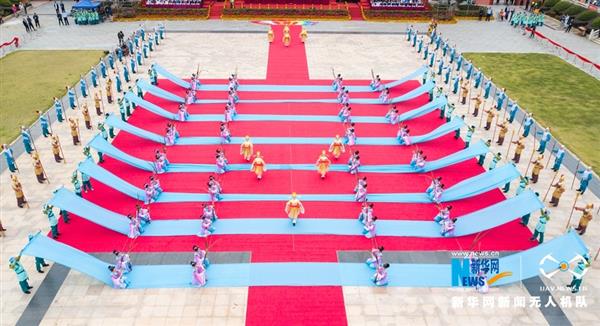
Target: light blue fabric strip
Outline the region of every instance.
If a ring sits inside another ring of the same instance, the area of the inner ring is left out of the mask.
[[[90,157],[78,164],[78,170],[99,181],[129,196],[142,201],[145,199],[145,194],[143,190],[127,182],[113,174],[109,171],[96,164]]]
[[[427,162],[423,170],[416,170],[408,164],[372,165],[365,165],[360,167],[360,172],[379,173],[423,173],[432,171],[461,162],[480,155],[487,153],[488,149],[482,140],[460,151],[434,161]],[[154,171],[152,162],[143,160],[126,153],[117,148],[99,135],[97,135],[87,144],[92,148],[122,162],[146,171]],[[170,163],[168,172],[176,173],[187,172],[196,172],[201,173],[216,172],[216,164]],[[295,170],[312,171],[316,170],[315,164],[268,164],[268,170]],[[250,171],[251,164],[228,164],[228,171]],[[345,164],[330,164],[330,171],[335,172],[347,172],[349,167]]]
[[[332,137],[253,137],[251,141],[255,144],[314,144],[329,145],[332,141]],[[111,114],[106,120],[106,123],[111,126],[125,131],[136,136],[163,144],[165,144],[164,137],[138,127],[132,125]],[[440,126],[427,134],[410,137],[411,144],[421,143],[435,139],[462,127],[465,124],[463,120],[455,116],[451,121]],[[175,145],[218,145],[222,143],[221,137],[181,137],[176,141]],[[396,138],[390,137],[358,137],[356,141],[356,145],[400,146]],[[244,137],[232,137],[230,144],[242,144],[244,141]]]
[[[468,179],[446,190],[441,198],[442,202],[447,202],[471,197],[506,184],[520,175],[516,168],[513,164],[509,164]],[[140,200],[144,198],[144,191],[128,183],[88,159],[78,165],[78,169],[93,178],[127,195]],[[368,195],[369,202],[431,203],[430,198],[424,193],[376,193]],[[285,201],[289,199],[289,195],[285,194],[225,194],[221,200],[225,202],[250,201]],[[206,194],[164,192],[158,198],[157,202],[189,202],[208,201],[210,197]],[[302,201],[326,201],[351,202],[355,201],[354,196],[350,194],[308,194],[299,196]]]
[[[355,104],[394,104],[410,100],[430,91],[436,85],[432,82],[427,82],[427,83],[400,96],[392,98],[388,103],[384,103],[378,98],[351,98],[348,103]],[[184,102],[184,98],[153,85],[144,79],[139,79],[136,84],[141,89],[167,100],[182,103]],[[257,100],[240,100],[239,103],[340,103],[336,98],[330,98],[328,99],[275,99],[269,100],[265,99]],[[194,102],[197,104],[223,104],[227,103],[227,99],[218,100],[216,99],[198,99]]]
[[[331,85],[270,85],[254,84],[245,85],[243,84],[239,86],[238,91],[249,92],[332,92],[334,91]],[[163,76],[172,82],[184,88],[189,89],[191,86],[190,82],[182,79],[173,74],[158,64],[154,64],[154,67],[157,73]],[[398,80],[384,84],[384,87],[391,88],[400,85],[421,75],[427,71],[427,67],[423,66],[412,73]],[[201,84],[199,88],[200,91],[228,91],[228,85],[224,83],[225,84]],[[349,86],[351,85],[345,87],[352,92],[373,92],[374,90],[369,86]]]
[[[250,264],[211,264],[207,271],[207,287],[285,286],[374,286],[369,279],[374,272],[362,263],[252,263]],[[549,272],[559,268],[559,263],[548,261],[544,265],[539,264],[545,256],[551,254],[558,262],[571,260],[575,255],[587,253],[588,249],[578,235],[571,231],[566,234],[528,250],[499,259],[500,272],[512,272],[510,276],[502,278],[493,285],[502,285],[514,283],[540,275],[540,267]],[[88,275],[108,285],[112,284],[108,268],[109,264],[77,249],[38,234],[24,247],[21,253],[30,256],[44,258],[61,264]],[[388,270],[389,287],[452,287],[452,268],[450,264],[392,264]],[[129,288],[184,288],[191,287],[192,267],[188,265],[136,265],[126,277],[131,283]]]
[[[158,97],[163,98],[163,99],[180,103],[184,103],[185,99],[170,92],[163,90],[163,89],[153,85],[144,79],[139,79],[136,83],[136,85],[145,91],[153,94]]]
[[[450,201],[472,197],[504,185],[520,177],[520,173],[512,162],[505,165],[486,172],[462,181],[447,189],[441,197],[442,201]]]
[[[143,108],[155,114],[166,118],[172,120],[179,120],[177,114],[168,111],[154,104],[139,97],[131,92],[127,92],[124,98],[129,101],[135,104],[139,107]]]
[[[330,115],[282,115],[260,114],[238,114],[235,119],[237,121],[292,121],[315,122],[342,122],[338,116]],[[447,104],[447,97],[441,96],[426,104],[418,108],[405,112],[399,116],[399,121],[407,121],[427,114]],[[134,103],[138,106],[153,113],[171,120],[179,120],[177,115],[166,110],[152,103],[142,99],[129,91],[124,98]],[[218,122],[223,121],[224,116],[221,114],[191,114],[187,121],[202,122]],[[359,123],[374,123],[387,124],[390,122],[383,117],[375,116],[354,116],[351,121]]]
[[[119,160],[127,164],[146,171],[154,171],[154,166],[152,162],[143,160],[133,156],[127,153],[122,151],[114,146],[102,137],[101,134],[97,134],[87,145],[88,146],[97,150],[97,151]]]
[[[337,116],[331,115],[287,115],[265,114],[238,114],[233,121],[287,121],[310,122],[336,122],[341,123],[341,119]],[[187,121],[202,122],[212,122],[223,121],[224,117],[222,114],[192,114]],[[363,123],[390,124],[384,117],[372,116],[357,116],[352,118],[352,122]]]
[[[302,217],[296,227],[291,226],[287,218],[255,218],[221,219],[212,224],[216,230],[213,235],[244,234],[290,234],[307,235],[311,234],[338,235],[361,235],[362,225],[355,217],[346,219],[308,218]],[[509,222],[526,214],[531,213],[544,207],[542,203],[532,191],[528,190],[519,195],[475,212],[458,217],[453,238],[485,231]],[[129,221],[126,216],[115,213],[82,198],[64,188],[59,188],[48,203],[109,229],[124,235],[128,235]],[[432,221],[391,220],[378,220],[377,225],[377,236],[395,236],[437,238],[441,237],[439,224]],[[168,220],[156,220],[145,226],[142,236],[188,236],[197,234],[200,230],[200,219],[172,219]]]

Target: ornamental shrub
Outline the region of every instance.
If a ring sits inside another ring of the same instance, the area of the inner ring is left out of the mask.
[[[600,17],[595,18],[589,25],[591,29],[600,29]]]
[[[555,15],[561,15],[569,8],[574,5],[571,2],[567,1],[560,1],[551,8],[551,12]]]
[[[578,5],[573,5],[566,10],[565,13],[566,14],[570,16],[575,16],[585,11],[586,10],[584,7],[576,6]]]
[[[575,21],[577,22],[586,23],[591,21],[598,17],[599,15],[597,12],[589,10],[587,10],[582,12],[575,17]]]
[[[559,2],[561,0],[546,0],[542,6],[542,8],[546,8],[547,9],[551,8]]]

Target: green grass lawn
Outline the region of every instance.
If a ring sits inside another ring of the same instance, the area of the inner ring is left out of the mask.
[[[88,72],[91,66],[97,64],[100,57],[104,55],[102,51],[17,51],[6,56],[0,60],[0,143],[8,143],[18,137],[20,125],[28,125],[37,119],[36,110],[44,111],[52,105],[54,96],[61,97],[65,92],[65,86],[72,85],[78,81],[80,75]]]
[[[509,96],[517,101],[522,108],[534,114],[534,118],[543,125],[551,128],[552,134],[587,164],[593,165],[595,172],[600,173],[600,81],[583,72],[555,56],[544,54],[467,53],[466,53],[463,55],[470,60],[483,71],[486,76],[492,77],[495,84],[500,87],[505,87]]]

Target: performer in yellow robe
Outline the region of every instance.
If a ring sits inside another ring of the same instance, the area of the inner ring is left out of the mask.
[[[337,159],[339,158],[341,154],[345,152],[345,148],[342,140],[339,135],[336,135],[333,141],[330,146],[329,151],[329,152],[333,154],[334,158]]]
[[[329,169],[331,162],[327,155],[325,150],[323,150],[316,163],[317,168],[321,178],[325,178],[326,175]]]
[[[262,178],[263,173],[267,171],[266,166],[266,164],[261,155],[260,151],[257,151],[256,156],[252,163],[251,167],[251,171],[255,173],[258,179],[261,180]]]
[[[283,31],[283,37],[282,41],[284,45],[284,46],[288,47],[290,45],[291,41],[291,36],[289,30],[289,28],[286,24]]]
[[[240,153],[246,161],[250,161],[251,157],[253,154],[253,145],[251,141],[249,135],[245,136],[245,139],[240,146]]]
[[[292,221],[292,225],[295,226],[297,222],[297,220],[300,214],[304,214],[305,212],[304,208],[302,204],[298,198],[297,200],[297,195],[294,191],[291,195],[293,197],[286,203],[285,210],[285,211],[288,216]]]
[[[306,40],[308,35],[307,36],[307,31],[303,26],[302,29],[299,36],[300,36],[300,38],[303,44]]]
[[[269,26],[268,35],[268,39],[269,43],[272,43],[274,39],[274,34],[273,30],[271,26]]]
[[[78,145],[81,143],[79,137],[79,130],[78,119],[68,118],[71,131],[72,141],[73,139],[73,145]]]

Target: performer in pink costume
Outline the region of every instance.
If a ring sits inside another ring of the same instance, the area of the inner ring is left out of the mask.
[[[195,262],[191,262],[192,270],[192,280],[191,284],[198,287],[202,287],[206,285],[207,281],[205,271],[206,273],[206,270],[204,266]]]

